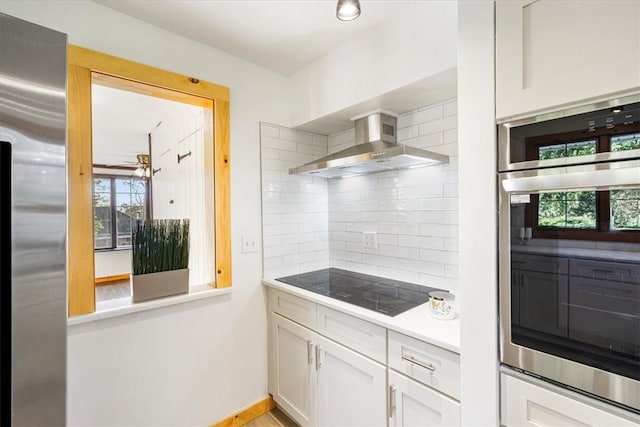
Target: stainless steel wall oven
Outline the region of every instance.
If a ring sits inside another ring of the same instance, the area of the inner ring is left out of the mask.
[[[501,363],[516,369],[597,397],[640,413],[640,92],[611,100],[511,122],[499,123],[499,246]]]

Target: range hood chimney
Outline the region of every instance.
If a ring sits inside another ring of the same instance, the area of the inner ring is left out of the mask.
[[[354,118],[356,145],[295,168],[289,169],[289,174],[303,174],[331,178],[346,177],[391,170],[447,163],[449,160],[448,156],[396,143],[397,139],[397,128],[396,119],[393,115],[382,112],[376,112],[367,115]]]

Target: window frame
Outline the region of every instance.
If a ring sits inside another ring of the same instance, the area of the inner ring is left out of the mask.
[[[531,202],[525,206],[525,227],[531,227],[533,238],[585,240],[621,242],[636,242],[640,240],[640,230],[615,230],[611,228],[610,206],[610,191],[596,191],[596,229],[538,227],[539,194],[531,194]],[[592,132],[584,130],[556,134],[531,137],[525,139],[525,146],[526,160],[539,161],[539,151],[541,147],[578,142],[587,140],[596,139],[596,153],[610,152],[612,137],[622,134],[638,133],[637,124],[617,126],[612,129],[599,128]]]
[[[109,207],[111,214],[111,228],[110,232],[111,238],[111,247],[106,248],[95,248],[95,230],[94,233],[94,252],[105,252],[130,249],[131,245],[118,246],[117,241],[118,237],[117,226],[117,203],[115,202],[117,199],[117,193],[115,184],[115,180],[119,179],[140,181],[144,183],[145,191],[144,203],[145,213],[145,219],[149,219],[149,207],[150,203],[149,182],[147,179],[123,175],[112,174],[94,173],[92,177],[92,195],[96,193],[93,190],[95,189],[94,179],[108,179],[111,181],[110,190],[110,203]],[[95,204],[92,208],[95,209]]]
[[[67,148],[68,198],[67,228],[68,238],[68,317],[95,312],[95,282],[92,186],[92,165],[91,87],[93,75],[100,76],[104,83],[113,78],[127,82],[130,87],[141,91],[148,90],[150,94],[176,100],[198,97],[212,107],[207,126],[207,148],[212,154],[205,159],[207,177],[214,191],[207,203],[211,208],[215,240],[215,288],[230,287],[232,279],[230,197],[230,118],[229,89],[223,86],[94,51],[74,45],[68,45],[67,66]]]

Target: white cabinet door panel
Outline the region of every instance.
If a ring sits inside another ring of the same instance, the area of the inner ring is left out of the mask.
[[[273,377],[275,383],[272,389],[274,400],[292,417],[303,426],[312,425],[315,398],[314,393],[315,373],[313,347],[316,334],[311,331],[272,312],[272,332],[274,360],[272,367],[276,370]]]
[[[389,374],[390,400],[391,404],[389,422],[390,427],[460,426],[460,406],[458,402],[445,396],[430,388],[390,370]]]
[[[501,119],[637,89],[640,85],[640,3],[634,0],[604,1],[587,1],[511,0],[496,2],[496,117]]]
[[[386,426],[386,367],[327,339],[322,338],[319,342],[317,379],[317,425],[329,427],[342,426]]]

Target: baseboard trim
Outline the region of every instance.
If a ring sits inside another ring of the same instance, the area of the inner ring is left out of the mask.
[[[129,280],[130,276],[129,272],[126,274],[114,275],[95,278],[95,284],[96,286],[107,285],[116,282],[127,280]]]
[[[276,403],[270,395],[268,397],[242,410],[235,414],[225,418],[218,422],[212,424],[208,427],[239,427],[270,411],[276,407]]]

